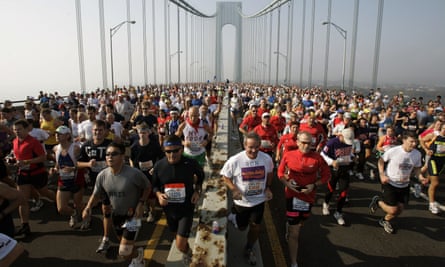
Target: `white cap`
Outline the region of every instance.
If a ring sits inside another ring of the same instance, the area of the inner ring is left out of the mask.
[[[354,133],[352,129],[353,128],[346,128],[341,131],[341,135],[343,136],[344,142],[345,143],[348,145],[352,145],[355,137]]]

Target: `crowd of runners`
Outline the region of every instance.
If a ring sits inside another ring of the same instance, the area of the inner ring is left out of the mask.
[[[440,212],[435,193],[445,162],[445,118],[441,96],[428,100],[413,97],[407,98],[402,92],[385,95],[379,89],[356,92],[327,89],[228,83],[207,83],[202,84],[121,88],[114,90],[97,90],[84,94],[73,92],[66,96],[41,91],[37,97],[28,97],[22,109],[5,100],[1,107],[0,140],[1,160],[0,204],[0,231],[6,239],[33,234],[29,222],[29,212],[37,212],[43,205],[42,197],[53,202],[61,216],[67,216],[68,226],[80,230],[90,228],[91,209],[98,208],[103,215],[103,237],[97,249],[98,254],[109,249],[109,237],[113,228],[120,239],[119,254],[130,261],[130,267],[143,266],[142,250],[133,247],[142,218],[151,223],[155,222],[155,206],[161,206],[166,214],[170,231],[176,233],[176,245],[183,254],[183,261],[187,265],[192,261],[192,254],[188,243],[194,206],[200,196],[204,164],[210,164],[212,142],[220,127],[229,126],[232,132],[228,142],[242,142],[244,150],[227,161],[221,172],[224,182],[233,191],[234,207],[228,218],[242,230],[249,226],[249,238],[245,253],[249,264],[257,264],[253,244],[257,238],[265,202],[273,197],[269,188],[274,179],[285,184],[287,235],[292,267],[297,265],[298,237],[301,225],[308,217],[315,201],[315,192],[320,185],[327,184],[321,209],[323,215],[331,215],[332,199],[337,196],[333,218],[340,226],[346,223],[342,210],[348,199],[349,184],[352,178],[379,180],[382,184],[382,195],[369,197],[371,213],[381,208],[385,213],[379,223],[387,233],[394,233],[391,221],[400,214],[407,203],[412,183],[418,194],[425,189],[429,199],[429,212],[436,214]],[[224,102],[230,113],[230,121],[217,123]],[[18,209],[21,225],[14,227],[11,214]],[[57,179],[56,192],[47,187],[51,176]],[[90,195],[88,203],[82,202],[85,194]],[[376,168],[371,167],[370,161],[377,161]]]

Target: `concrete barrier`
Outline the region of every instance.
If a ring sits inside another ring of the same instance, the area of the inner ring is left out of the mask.
[[[204,167],[206,178],[203,183],[202,198],[197,208],[191,235],[189,239],[189,243],[193,251],[192,266],[227,266],[227,241],[227,218],[226,220],[228,202],[227,201],[227,190],[220,177],[219,172],[228,157],[229,149],[229,136],[227,100],[225,100],[218,119],[219,128],[216,134],[216,138],[212,141],[211,160],[211,164]],[[166,266],[173,267],[180,266],[184,266],[182,262],[182,254],[176,249],[174,241],[167,259]],[[215,220],[219,224],[219,231],[216,233],[212,232],[212,225]]]

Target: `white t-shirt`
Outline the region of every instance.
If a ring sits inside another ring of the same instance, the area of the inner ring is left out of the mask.
[[[388,163],[386,170],[386,175],[390,178],[389,184],[395,187],[402,188],[409,186],[410,178],[413,168],[420,167],[422,166],[421,157],[421,153],[415,149],[410,152],[406,152],[401,145],[391,148],[383,154],[382,159]]]
[[[267,175],[273,171],[273,162],[270,156],[263,152],[259,151],[256,159],[252,159],[248,158],[245,151],[242,151],[231,157],[224,165],[220,172],[220,174],[231,179],[233,183],[239,188],[242,193],[242,200],[233,200],[236,205],[247,207],[252,207],[261,203],[267,200],[264,192],[267,186]]]
[[[0,260],[4,259],[9,253],[13,250],[17,243],[17,241],[4,234],[0,233]]]

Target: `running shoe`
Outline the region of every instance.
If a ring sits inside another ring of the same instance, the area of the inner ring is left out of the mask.
[[[148,223],[151,223],[155,221],[155,218],[152,212],[150,211],[149,210],[146,220]]]
[[[44,202],[40,199],[32,201],[34,202],[34,203],[32,207],[30,209],[31,212],[36,212],[40,210],[44,205]]]
[[[17,230],[15,234],[16,236],[20,236],[22,235],[27,236],[31,233],[29,224],[22,224],[22,226]]]
[[[144,249],[141,247],[137,249],[138,255],[137,257],[133,258],[129,266],[130,267],[145,267],[144,253]]]
[[[431,202],[433,203],[429,203],[429,211],[433,214],[437,214],[439,213],[439,209],[438,204],[437,202]]]
[[[88,230],[90,228],[91,220],[91,210],[89,210],[89,212],[88,216],[84,219],[82,221],[80,226],[80,230]]]
[[[421,185],[419,183],[415,183],[413,187],[414,187],[414,197],[416,198],[420,198],[420,194],[422,189]]]
[[[109,249],[110,245],[110,243],[108,239],[102,239],[102,240],[99,246],[96,250],[96,253],[100,253],[105,252]]]
[[[341,225],[345,225],[345,221],[343,217],[342,213],[341,213],[337,211],[334,214],[334,218],[336,219],[338,224]]]
[[[256,259],[256,255],[253,249],[246,249],[244,254],[247,259],[249,264],[253,266],[256,265],[257,260]]]
[[[379,196],[375,195],[372,199],[370,204],[369,205],[370,213],[375,213],[379,206],[378,205],[378,201],[380,200]]]
[[[379,225],[382,226],[387,233],[392,234],[394,230],[390,222],[385,220],[383,219],[385,218],[383,218],[379,220]]]
[[[75,226],[78,222],[78,220],[79,222],[78,217],[76,209],[73,214],[70,216],[69,225],[71,228],[75,227]]]
[[[191,253],[183,253],[182,260],[185,267],[186,265],[186,267],[190,266],[190,265],[192,261],[192,257]]]
[[[322,208],[322,214],[325,215],[329,215],[330,213],[329,208],[329,204],[328,204],[324,202],[323,201]]]

